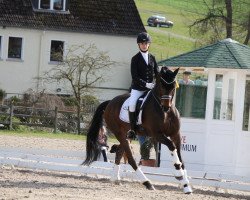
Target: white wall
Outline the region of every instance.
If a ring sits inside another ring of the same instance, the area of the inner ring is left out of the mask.
[[[129,89],[131,81],[130,74],[130,64],[131,58],[138,50],[136,42],[136,37],[131,37],[108,35],[82,33],[47,31],[34,30],[11,28],[8,27],[4,29],[0,29],[0,35],[3,41],[2,48],[3,55],[0,61],[0,88],[4,89],[8,93],[21,93],[30,88],[36,89],[37,85],[37,81],[32,78],[42,74],[41,73],[45,70],[50,69],[53,65],[49,64],[50,56],[50,48],[51,40],[58,40],[65,41],[66,49],[73,45],[77,45],[89,43],[94,43],[100,51],[107,51],[112,60],[117,62],[117,64],[109,70],[103,72],[107,81],[99,84],[100,87]],[[8,44],[8,36],[23,37],[23,60],[20,61],[7,60]],[[126,92],[122,90],[115,90],[114,95],[110,91],[108,92],[102,91],[100,98],[103,99],[110,98],[116,95]],[[62,88],[62,93],[68,92],[66,85],[47,85],[50,92],[55,92],[58,87]],[[39,84],[39,88],[43,86],[43,84]]]

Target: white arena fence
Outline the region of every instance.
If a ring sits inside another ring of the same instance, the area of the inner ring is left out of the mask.
[[[1,147],[0,150],[0,166],[9,165],[24,168],[34,169],[39,170],[43,170],[65,172],[70,172],[79,173],[85,175],[89,175],[111,177],[113,171],[113,167],[114,163],[108,162],[97,161],[89,166],[82,166],[81,164],[83,161],[84,156],[84,152],[76,151],[49,150],[33,149],[6,148]],[[216,189],[224,189],[226,193],[227,190],[231,190],[250,191],[250,178],[246,177],[231,175],[223,174],[209,173],[198,171],[191,171],[187,169],[188,174],[190,181],[192,185],[213,187]],[[152,182],[171,183],[180,183],[174,177],[171,169],[165,168],[149,167],[141,166],[141,169]],[[137,178],[130,165],[121,164],[121,172],[120,174],[122,179],[137,181]]]

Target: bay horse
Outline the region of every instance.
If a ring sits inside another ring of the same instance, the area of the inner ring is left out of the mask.
[[[145,135],[151,137],[156,142],[162,143],[167,146],[171,153],[173,164],[175,168],[175,176],[181,183],[183,187],[184,193],[189,194],[192,192],[184,165],[182,161],[181,152],[180,118],[179,113],[175,106],[172,103],[177,83],[176,78],[179,68],[174,71],[172,71],[166,67],[162,67],[156,78],[156,83],[154,88],[150,92],[145,103],[142,115],[142,122],[140,130],[136,131],[138,135]],[[116,97],[111,100],[101,103],[96,110],[87,133],[86,146],[86,158],[83,164],[88,165],[97,159],[100,154],[97,141],[99,130],[101,127],[104,119],[108,128],[115,136],[120,143],[122,148],[126,153],[128,158],[128,162],[135,171],[136,175],[146,188],[150,190],[154,190],[154,187],[138,166],[132,154],[129,140],[127,137],[127,133],[130,128],[129,124],[120,120],[119,116],[121,108],[124,102],[129,96],[129,94],[124,94]],[[119,173],[121,156],[115,159],[114,170],[113,176],[111,178],[112,181],[119,181],[120,177]]]

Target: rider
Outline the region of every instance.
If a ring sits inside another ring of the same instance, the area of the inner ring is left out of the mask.
[[[151,41],[150,35],[146,32],[138,33],[137,42],[140,51],[134,56],[132,57],[131,62],[131,77],[132,75],[131,93],[129,103],[129,117],[131,129],[128,131],[127,136],[129,138],[135,138],[136,134],[136,114],[135,116],[136,103],[139,97],[145,92],[152,89],[154,86],[154,74],[155,76],[159,73],[159,69],[154,56],[148,52]]]

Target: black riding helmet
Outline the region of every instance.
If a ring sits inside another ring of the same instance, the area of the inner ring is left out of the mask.
[[[137,39],[137,43],[141,43],[146,42],[151,43],[151,38],[149,34],[145,32],[142,32],[138,34]]]

